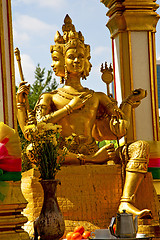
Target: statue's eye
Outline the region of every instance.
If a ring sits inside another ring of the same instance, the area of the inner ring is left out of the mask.
[[[59,61],[59,58],[58,58],[54,56],[52,59],[54,60],[52,61]]]
[[[69,54],[68,57],[68,58],[73,60],[75,58],[73,54]]]
[[[79,57],[81,59],[85,58],[84,57],[84,55],[83,54],[79,54],[78,58]]]

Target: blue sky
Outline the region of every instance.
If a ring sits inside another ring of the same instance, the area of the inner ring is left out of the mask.
[[[93,90],[106,92],[106,85],[101,81],[100,65],[106,61],[110,63],[112,62],[111,44],[110,33],[106,26],[108,19],[105,13],[109,10],[98,0],[11,0],[12,8],[13,33],[14,37],[14,47],[18,47],[21,52],[21,59],[25,80],[32,84],[34,80],[34,72],[37,65],[39,62],[41,67],[45,67],[47,71],[50,67],[51,63],[50,45],[54,44],[54,36],[57,30],[62,31],[62,26],[65,15],[68,14],[72,19],[77,31],[81,31],[85,39],[85,43],[91,45],[91,57],[92,69],[90,75],[87,79],[87,81],[83,81],[82,84]],[[158,21],[156,37],[157,59],[160,59],[160,23]],[[16,83],[18,84],[20,80],[16,61],[15,63]],[[160,15],[160,9],[156,10]],[[160,0],[156,1],[160,5]],[[56,77],[58,83],[60,79]]]

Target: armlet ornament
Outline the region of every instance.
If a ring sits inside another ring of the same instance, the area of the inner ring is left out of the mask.
[[[17,109],[21,109],[26,107],[25,103],[17,103]]]

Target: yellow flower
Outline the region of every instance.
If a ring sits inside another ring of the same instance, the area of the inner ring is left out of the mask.
[[[55,135],[54,135],[52,139],[52,142],[55,147],[57,145],[57,141]]]
[[[46,123],[42,122],[43,123],[38,123],[37,126],[38,129],[41,129],[45,127],[46,125]]]
[[[62,126],[60,125],[56,125],[57,129],[57,132],[60,133],[61,133],[62,129]]]
[[[57,131],[57,129],[56,125],[51,124],[53,123],[50,123],[46,124],[47,125],[43,128],[46,130],[51,130],[55,132]]]

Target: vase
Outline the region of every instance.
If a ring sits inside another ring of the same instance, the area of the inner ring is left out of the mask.
[[[40,180],[44,193],[44,200],[42,208],[40,215],[36,220],[34,223],[34,240],[38,240],[38,236],[40,236],[40,240],[58,240],[63,236],[65,229],[65,225],[63,216],[61,212],[58,204],[56,195],[57,185],[61,181],[52,179],[50,180]]]

